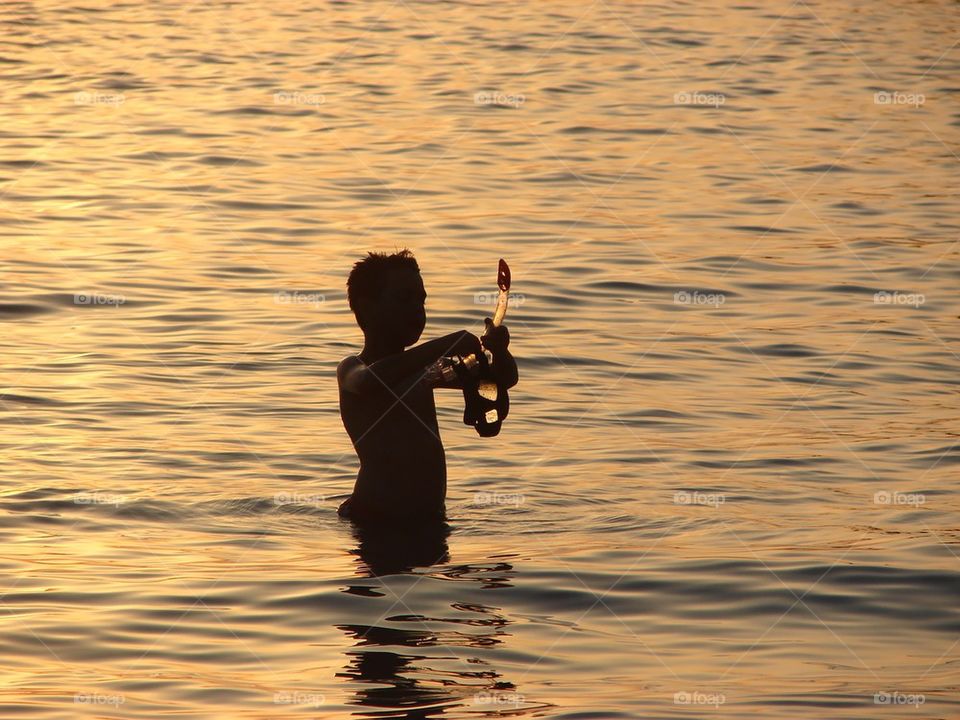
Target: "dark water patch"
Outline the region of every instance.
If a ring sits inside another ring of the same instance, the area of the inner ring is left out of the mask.
[[[447,150],[446,146],[438,143],[430,142],[425,142],[419,144],[406,147],[401,147],[383,151],[384,154],[391,155],[396,154],[419,153],[427,152],[432,153],[441,153]]]
[[[793,172],[816,173],[822,174],[829,173],[838,173],[857,172],[852,168],[838,164],[819,164],[807,166],[791,168],[789,169]]]
[[[358,83],[354,86],[370,94],[380,96],[387,96],[393,94],[393,90],[390,86],[373,83]],[[380,56],[379,54],[371,54],[366,57],[373,57]]]
[[[738,256],[710,256],[698,260],[692,267],[711,269],[725,273],[735,270],[741,273],[754,272],[766,273],[764,272],[794,273],[797,269],[797,265],[781,264]]]
[[[878,291],[874,288],[853,284],[835,284],[819,286],[817,290],[822,293],[839,294],[849,294],[869,296],[872,301],[873,295]]]
[[[252,451],[224,451],[200,452],[196,454],[197,459],[211,463],[252,463],[258,467],[262,462],[262,458]]]
[[[752,85],[737,85],[732,88],[744,94],[759,97],[780,94],[780,90],[773,88],[760,87]]]
[[[64,293],[51,293],[36,296],[48,304],[66,308],[84,309],[97,306],[116,310],[119,307],[128,308],[132,307],[137,308],[158,305],[157,301],[134,299],[128,297],[123,291],[129,289],[125,287],[116,287],[106,291],[86,290],[82,292]],[[138,287],[134,289],[135,293],[142,288]]]
[[[869,443],[858,445],[857,451],[872,453],[873,452],[886,454],[887,453],[901,453],[908,450],[908,446],[897,442],[885,442],[881,443]]]
[[[814,286],[794,283],[776,282],[762,281],[764,282],[738,282],[736,286],[750,290],[779,291],[789,293],[810,292],[816,289]]]
[[[316,209],[309,205],[301,203],[279,202],[264,202],[250,201],[228,200],[212,200],[211,203],[219,207],[237,210],[268,211],[299,210],[312,211]]]
[[[151,87],[153,85],[129,73],[119,71],[111,74],[112,76],[93,83],[93,87],[100,89],[117,90],[133,90]]]
[[[162,127],[156,128],[140,129],[134,132],[138,135],[155,136],[179,136],[202,139],[219,138],[229,137],[229,135],[221,133],[201,132],[192,131],[177,127]]]
[[[32,500],[13,502],[6,501],[1,505],[7,512],[26,513],[32,515],[58,515],[62,513],[69,513],[82,510],[85,503],[67,499],[47,499],[43,500]],[[115,507],[120,500],[110,506]]]
[[[664,409],[647,409],[649,410],[636,411],[632,413],[628,413],[627,416],[640,417],[676,418],[679,419],[692,417],[688,414]]]
[[[671,290],[670,286],[649,284],[629,281],[609,280],[605,281],[598,281],[586,283],[585,287],[592,290],[605,291],[615,291],[621,293],[660,293],[667,294]]]
[[[184,522],[190,514],[186,506],[175,502],[152,499],[125,499],[115,504],[103,503],[95,507],[108,507],[114,516],[121,518],[161,522]]]
[[[812,348],[802,345],[785,343],[760,346],[753,346],[743,347],[742,345],[732,346],[732,350],[739,353],[757,355],[779,357],[793,357],[800,358],[821,356],[820,352]]]
[[[215,313],[193,312],[185,312],[183,313],[172,313],[160,315],[150,315],[147,319],[151,321],[169,323],[200,323],[215,322],[232,319],[226,315]]]
[[[863,216],[873,216],[887,214],[888,211],[878,209],[870,208],[858,202],[850,201],[841,202],[832,204],[829,207],[837,209],[848,210],[852,211],[856,214]]]
[[[273,514],[279,511],[285,502],[293,496],[288,493],[283,493],[273,498],[259,497],[249,497],[200,502],[196,507],[213,516]],[[305,495],[309,493],[304,491]]]
[[[235,166],[252,167],[258,167],[263,166],[263,163],[248,158],[217,155],[207,155],[197,158],[197,162],[206,165],[221,167],[231,167]]]
[[[50,313],[56,310],[48,305],[33,303],[0,303],[0,319],[7,318],[25,317]]]
[[[784,382],[808,385],[814,386],[817,385],[826,385],[835,386],[848,387],[852,384],[847,380],[839,381],[825,375],[812,373],[808,376],[798,376],[782,375],[778,378]]]
[[[208,114],[216,116],[265,116],[288,117],[297,117],[317,114],[317,110],[303,108],[299,109],[287,106],[272,106],[268,107],[254,106],[244,106],[225,110],[208,111]]]
[[[685,464],[695,467],[726,470],[780,468],[801,468],[819,466],[827,464],[836,464],[840,462],[837,458],[819,457],[791,458],[787,457],[732,461],[692,461]]]
[[[13,493],[2,497],[4,501],[11,499],[24,500],[42,499],[61,496],[67,494],[76,494],[84,491],[84,488],[74,487],[40,487]]]
[[[546,175],[530,176],[523,178],[524,182],[550,184],[603,184],[603,178],[584,173],[580,174],[572,172],[559,172]]]
[[[237,61],[224,58],[223,56],[213,55],[209,53],[199,53],[193,56],[195,61],[201,64],[207,64],[230,65],[237,64]]]
[[[525,52],[538,49],[527,44],[519,43],[508,43],[506,44],[495,44],[487,46],[491,49],[503,52]]]
[[[36,396],[24,395],[9,393],[0,393],[0,402],[43,406],[48,407],[62,407],[69,404],[53,398],[48,398]]]
[[[665,128],[603,128],[592,126],[581,126],[566,127],[558,131],[564,134],[580,135],[583,134],[623,134],[646,135],[664,135],[671,134],[669,130]]]
[[[575,367],[580,368],[623,367],[620,363],[612,361],[569,355],[539,355],[524,359],[524,366],[529,366],[532,368],[568,368]]]
[[[729,229],[743,232],[756,233],[760,233],[764,235],[773,234],[783,234],[794,233],[798,231],[785,228],[777,228],[769,226],[747,225],[733,225],[731,226],[725,226]]]
[[[379,186],[384,187],[388,186],[392,183],[376,177],[366,176],[356,176],[354,177],[348,177],[331,180],[329,183],[335,186],[347,188],[360,188],[375,187]]]
[[[951,466],[960,464],[960,445],[954,444],[923,451],[913,452],[912,455],[915,459],[911,461],[911,465],[928,469],[939,466]]]
[[[790,201],[782,198],[765,197],[751,196],[746,198],[741,199],[740,202],[755,205],[781,205],[786,204]]]
[[[601,268],[592,267],[585,263],[577,265],[554,267],[551,270],[565,275],[584,276],[603,272],[605,271]]]
[[[548,86],[540,89],[543,92],[557,94],[587,94],[595,91],[600,83],[569,83],[559,86]]]
[[[675,373],[650,371],[648,372],[630,372],[623,376],[633,380],[638,380],[652,382],[681,382],[690,380],[690,376],[682,373]]]
[[[709,44],[707,41],[685,38],[674,37],[665,39],[666,43],[683,47],[702,47]]]
[[[19,591],[13,590],[4,594],[4,602],[8,604],[21,605],[30,605],[35,603],[40,606],[65,608],[70,607],[94,607],[122,601],[128,594],[114,590],[102,592],[89,591],[89,592],[53,590],[46,592]]]
[[[150,162],[158,160],[177,160],[181,158],[189,157],[194,153],[157,150],[145,150],[140,152],[120,156],[126,160],[146,160]]]
[[[14,169],[28,169],[38,167],[47,167],[49,164],[41,160],[17,159],[12,160],[0,160],[0,167],[6,167]]]

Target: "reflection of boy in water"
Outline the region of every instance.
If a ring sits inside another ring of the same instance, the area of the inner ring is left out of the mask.
[[[337,368],[341,417],[361,462],[353,493],[339,508],[338,514],[356,519],[410,519],[441,518],[445,517],[446,471],[444,450],[439,431],[432,387],[461,389],[459,380],[428,383],[424,377],[427,368],[442,356],[480,354],[484,346],[493,356],[492,370],[498,383],[509,388],[517,383],[517,365],[508,350],[509,332],[504,324],[494,328],[488,320],[486,333],[480,338],[463,329],[405,350],[420,338],[426,323],[424,287],[417,262],[407,249],[393,254],[371,253],[354,265],[347,282],[349,304],[365,337],[362,352],[344,359]]]
[[[400,529],[372,524],[354,524],[351,529],[358,546],[350,552],[358,556],[358,575],[369,577],[409,573],[418,578],[428,574],[432,579],[423,579],[427,602],[433,611],[438,594],[451,593],[447,600],[455,611],[436,617],[419,614],[418,593],[405,593],[401,604],[405,615],[378,619],[375,625],[363,624],[369,613],[381,614],[368,603],[384,602],[396,605],[396,594],[384,592],[382,583],[349,583],[341,592],[361,598],[364,610],[349,622],[334,625],[355,642],[345,652],[348,663],[336,676],[345,679],[356,693],[348,703],[365,707],[355,717],[442,718],[457,706],[476,706],[478,717],[516,708],[523,700],[495,668],[496,654],[489,659],[476,658],[479,647],[488,655],[512,636],[508,628],[513,621],[485,603],[486,589],[511,587],[517,573],[511,564],[501,560],[451,566],[447,540],[451,531],[450,524],[442,522],[405,525]],[[451,653],[465,660],[458,669],[449,664]],[[445,578],[442,585],[427,587],[436,577]],[[429,570],[411,572],[415,567]]]
[[[375,577],[410,572],[415,568],[429,568],[449,562],[450,558],[447,540],[452,530],[448,523],[440,521],[404,525],[398,528],[391,525],[354,523],[352,533],[358,547],[350,552],[357,556],[357,572],[362,576]],[[361,592],[366,593],[370,588],[364,587]]]

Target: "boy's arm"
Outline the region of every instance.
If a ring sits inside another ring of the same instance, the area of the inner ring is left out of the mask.
[[[487,331],[480,339],[481,345],[490,351],[492,358],[492,373],[498,385],[509,388],[517,384],[518,380],[518,371],[515,359],[508,350],[509,340],[509,332],[505,325],[493,326],[488,317],[487,322]],[[441,380],[434,388],[463,389],[459,378],[455,377],[450,380]]]
[[[478,338],[465,330],[463,330],[428,341],[399,353],[385,357],[368,366],[358,362],[348,366],[341,365],[338,369],[340,384],[348,391],[360,394],[378,391],[385,386],[391,387],[412,374],[421,371],[441,357],[448,354],[467,354],[480,352],[481,348]]]

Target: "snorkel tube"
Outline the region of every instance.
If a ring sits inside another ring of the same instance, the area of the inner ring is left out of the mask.
[[[454,362],[453,368],[462,384],[465,405],[463,419],[464,424],[473,426],[481,437],[492,437],[498,435],[502,423],[509,411],[509,399],[507,388],[497,383],[493,377],[492,369],[493,357],[489,351],[485,350],[478,355],[471,354]],[[506,313],[511,282],[511,272],[505,260],[501,258],[498,265],[497,283],[499,291],[496,308],[491,326],[498,327],[502,322]]]

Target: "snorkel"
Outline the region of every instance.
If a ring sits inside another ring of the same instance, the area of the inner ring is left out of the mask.
[[[493,356],[489,351],[485,350],[478,355],[469,355],[453,366],[462,383],[465,405],[463,421],[467,425],[473,425],[480,436],[487,437],[496,436],[499,432],[503,421],[509,412],[509,399],[506,387],[498,384],[492,377]],[[498,265],[497,283],[499,292],[492,324],[495,328],[502,323],[507,309],[511,279],[510,268],[502,257]]]
[[[439,365],[439,371],[446,380],[458,378],[462,387],[465,405],[463,419],[464,424],[473,426],[482,437],[496,436],[509,411],[509,399],[507,388],[497,383],[492,374],[493,354],[485,348],[481,353],[443,358]],[[499,292],[492,322],[493,327],[500,326],[506,314],[511,280],[510,268],[502,257],[498,263],[497,283]]]

